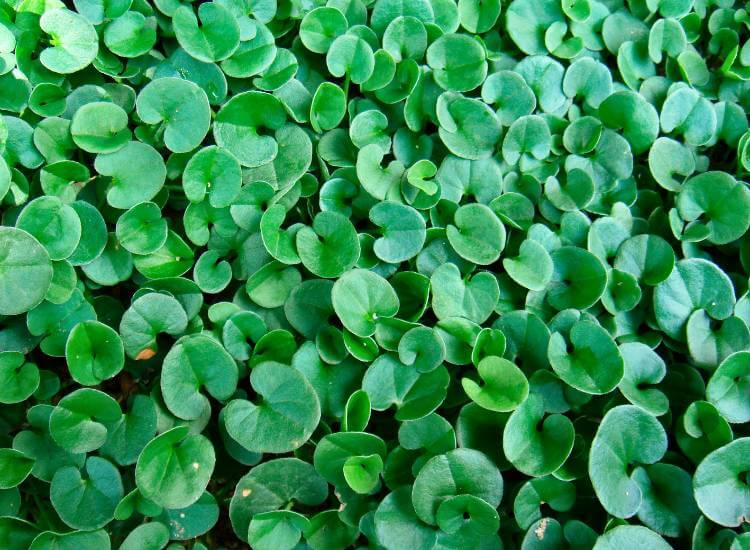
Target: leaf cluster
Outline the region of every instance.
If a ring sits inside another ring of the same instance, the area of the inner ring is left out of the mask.
[[[750,548],[750,189],[750,19],[747,6],[728,0],[3,0],[0,4],[0,549],[153,550],[240,548],[263,550],[412,549],[722,549]]]

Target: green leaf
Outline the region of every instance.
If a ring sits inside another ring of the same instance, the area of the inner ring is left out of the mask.
[[[735,527],[740,525],[748,515],[750,504],[750,491],[743,477],[747,469],[749,438],[739,438],[708,454],[696,469],[693,481],[696,502],[705,516],[715,523],[729,527]]]
[[[666,367],[662,358],[648,346],[640,342],[627,342],[618,347],[624,363],[624,375],[618,386],[621,393],[633,404],[642,408],[653,415],[658,416],[666,413],[669,408],[669,401],[666,395],[659,389],[651,386],[656,386],[663,380],[666,374]]]
[[[65,396],[55,407],[50,416],[49,423],[49,431],[55,442],[70,453],[86,453],[100,448],[106,441],[108,434],[108,426],[121,418],[122,412],[118,403],[109,395],[97,390],[89,388],[81,388]]]
[[[164,524],[157,522],[152,522],[140,525],[131,531],[125,539],[120,547],[123,550],[136,550],[141,548],[158,549],[164,548],[169,543],[169,531]]]
[[[377,487],[379,480],[379,476],[383,469],[383,460],[379,455],[358,456],[352,456],[348,458],[344,464],[343,469],[344,476],[349,486],[357,493],[366,494],[371,492]]]
[[[659,130],[659,122],[656,109],[639,94],[630,91],[614,92],[599,105],[599,114],[603,123],[610,128],[621,129],[624,137],[628,140],[635,154],[645,152],[657,138]]]
[[[262,128],[272,132],[279,129],[286,120],[286,115],[280,101],[270,94],[253,91],[249,91],[235,96],[222,107],[217,114],[213,126],[213,134],[217,145],[224,148],[235,156],[242,166],[251,167],[258,167],[274,159],[278,153],[278,144],[275,138],[265,133],[258,133],[258,129]]]
[[[119,330],[124,346],[125,351],[130,358],[137,359],[147,359],[153,356],[157,350],[157,334],[164,333],[175,335],[179,335],[187,328],[188,319],[184,307],[173,297],[162,293],[151,292],[138,297],[122,315]]]
[[[491,210],[483,204],[476,203],[460,206],[454,215],[454,225],[447,225],[446,232],[449,241],[454,250],[463,258],[479,265],[489,265],[497,260],[505,246],[506,238],[506,231],[504,226]]]
[[[46,531],[41,533],[34,539],[29,547],[30,549],[41,550],[51,548],[59,548],[69,550],[82,547],[109,547],[110,543],[110,538],[106,531],[101,529],[94,531],[76,531],[65,533],[57,533],[50,531]]]
[[[380,228],[382,236],[376,239],[373,248],[375,255],[384,262],[391,263],[399,263],[410,259],[417,255],[422,248],[426,238],[426,230],[425,221],[417,211],[409,206],[390,201],[385,201],[377,204],[369,211],[369,218],[375,226]]]
[[[441,502],[447,497],[462,495],[473,495],[483,500],[494,508],[498,506],[503,494],[503,479],[497,467],[481,452],[470,449],[456,449],[445,454],[434,457],[425,464],[416,477],[412,491],[414,509],[421,520],[434,526],[437,522]]]
[[[13,449],[5,448],[0,450],[0,489],[10,489],[15,487],[22,483],[30,474],[34,466],[34,459],[27,456],[23,453]]]
[[[53,9],[44,12],[39,21],[40,28],[50,36],[51,47],[44,49],[39,57],[39,61],[48,69],[56,73],[65,74],[77,72],[89,65],[97,55],[98,49],[97,35],[93,25],[80,15],[66,9]]]
[[[612,550],[626,546],[636,546],[640,545],[657,550],[667,550],[672,547],[662,538],[651,530],[643,526],[619,525],[597,538],[596,542],[593,548],[597,550]]]
[[[423,326],[418,326],[407,331],[400,339],[398,345],[398,351],[399,361],[405,365],[412,365],[421,373],[429,372],[434,370],[440,366],[445,357],[446,350],[444,341],[434,329]]]
[[[330,130],[337,127],[346,113],[346,97],[344,92],[341,88],[334,84],[329,82],[323,82],[317,89],[313,97],[310,109],[310,121],[314,129],[318,132]]]
[[[152,17],[147,17],[136,11],[127,11],[107,25],[104,31],[104,43],[111,52],[119,56],[130,58],[135,58],[148,53],[153,47],[157,39],[156,27],[158,22]]]
[[[134,254],[145,255],[154,253],[164,246],[168,236],[168,226],[166,220],[162,218],[162,212],[154,202],[142,202],[132,207],[118,218],[115,230],[115,234],[119,243],[127,250]]]
[[[209,202],[213,208],[221,208],[232,205],[240,192],[242,181],[241,167],[236,158],[229,152],[219,147],[209,146],[201,149],[191,157],[186,166],[182,176],[182,184],[187,198],[192,202],[198,203],[203,202],[207,193]]]
[[[678,261],[668,278],[656,286],[654,293],[654,309],[658,326],[670,337],[684,341],[686,323],[694,311],[702,309],[713,319],[720,320],[730,317],[735,301],[734,289],[728,276],[715,264],[707,260],[698,258],[692,258]]]
[[[527,238],[520,246],[518,256],[514,258],[505,258],[502,263],[505,270],[514,281],[525,288],[534,291],[544,290],[552,279],[554,269],[552,260],[546,249],[541,244]]]
[[[750,420],[750,408],[744,397],[747,385],[750,381],[750,354],[746,351],[741,351],[731,355],[722,361],[709,380],[706,389],[707,400],[712,403],[726,420],[733,423],[743,423]]]
[[[659,236],[653,235],[636,235],[625,240],[618,249],[614,264],[615,268],[633,275],[645,284],[653,286],[662,282],[671,274],[675,261],[674,252],[669,244]]]
[[[293,500],[307,506],[316,506],[322,504],[328,496],[328,484],[316,471],[311,464],[296,458],[279,458],[270,460],[252,468],[249,472],[239,480],[230,504],[230,517],[235,533],[242,539],[246,538],[251,518],[262,513],[278,510]]]
[[[473,401],[483,408],[498,412],[509,412],[518,407],[527,398],[529,389],[528,382],[522,371],[510,361],[499,357],[490,356],[481,360],[477,366],[478,374],[484,384],[480,385],[470,378],[463,378],[461,382],[465,392]]]
[[[353,476],[361,483],[370,484],[369,488],[361,492],[369,493],[374,487],[378,480],[383,461],[387,455],[385,444],[379,437],[363,432],[350,431],[327,435],[319,441],[314,454],[314,464],[318,472],[330,483],[338,487],[344,487],[351,484],[349,480],[353,473],[347,474],[347,464],[351,464],[350,459],[355,458],[355,467],[369,470]],[[381,465],[376,468],[377,460],[373,457],[378,457]],[[358,465],[364,460],[365,466]],[[356,491],[356,486],[351,487]]]
[[[215,464],[215,453],[211,442],[203,435],[190,435],[188,427],[178,426],[163,433],[149,442],[139,456],[135,470],[135,479],[138,489],[145,497],[166,508],[184,508],[197,501],[203,493],[212,475]]]
[[[198,537],[211,530],[219,520],[219,508],[215,498],[209,492],[204,492],[196,502],[184,508],[170,509],[165,509],[159,517],[162,522],[169,527],[168,534],[171,540],[187,540]]]
[[[5,351],[0,353],[0,403],[7,404],[18,403],[24,401],[32,395],[38,389],[40,382],[40,371],[34,363],[27,362],[23,354],[15,351]]]
[[[465,494],[447,498],[438,508],[437,519],[438,525],[442,531],[451,534],[457,533],[462,529],[481,535],[487,536],[497,532],[500,520],[497,512],[493,506],[481,498],[468,494]]]
[[[55,510],[63,521],[72,529],[92,530],[101,528],[113,519],[115,508],[124,495],[123,484],[118,470],[109,461],[93,456],[87,459],[85,466],[85,478],[76,467],[66,467],[58,470],[52,480],[50,491],[50,499]]]
[[[329,72],[336,77],[342,77],[346,75],[354,84],[361,84],[368,80],[373,74],[375,61],[372,49],[366,40],[352,33],[347,33],[335,38],[328,48],[326,62]]]
[[[546,415],[544,398],[532,392],[513,412],[508,420],[503,433],[503,449],[506,457],[518,470],[528,475],[538,477],[555,472],[565,461],[572,451],[575,433],[572,422],[562,414],[554,414]]]
[[[485,53],[479,42],[466,35],[449,33],[441,36],[431,44],[427,50],[426,59],[429,66],[433,71],[435,80],[439,86],[446,90],[464,92],[472,90],[479,86],[487,75],[487,63],[485,59]]]
[[[560,512],[565,512],[571,509],[576,499],[576,492],[575,485],[551,476],[529,479],[521,487],[514,501],[513,508],[516,521],[521,529],[526,529],[538,520],[542,519],[541,507],[544,503],[554,510]]]
[[[108,427],[108,438],[100,453],[121,465],[130,465],[135,463],[140,453],[146,445],[155,435],[157,428],[157,409],[154,400],[145,395],[139,394],[133,397],[129,404],[129,410],[124,413],[121,419]]]
[[[642,504],[643,494],[630,469],[632,463],[652,464],[660,460],[666,451],[667,441],[664,429],[653,416],[639,408],[629,405],[622,405],[612,409],[606,414],[598,428],[592,443],[589,458],[589,473],[595,492],[603,507],[613,516],[621,518],[629,518],[637,512]]]
[[[687,180],[677,198],[677,207],[682,219],[689,223],[705,226],[707,230],[707,239],[714,244],[725,244],[736,240],[744,234],[750,226],[750,193],[744,185],[725,172],[706,172]]]
[[[27,204],[21,212],[16,222],[17,228],[26,232],[44,246],[52,260],[61,260],[70,256],[77,247],[81,238],[82,228],[79,216],[73,208],[62,202],[58,197],[44,196],[36,199]]]
[[[238,376],[237,367],[233,359],[217,341],[206,335],[196,334],[182,337],[172,347],[164,358],[160,385],[165,404],[174,415],[185,420],[194,420],[210,409],[209,400],[199,391],[204,387],[211,396],[221,401],[231,398],[236,388]]]
[[[214,2],[208,2],[199,6],[197,18],[191,7],[182,5],[172,14],[172,23],[177,40],[187,53],[198,60],[204,62],[220,61],[232,55],[240,44],[240,27],[232,12],[220,3]]]
[[[16,315],[31,310],[43,301],[52,280],[53,271],[49,255],[45,248],[31,235],[24,230],[8,227],[0,227],[0,249],[4,250],[0,257],[0,303],[0,315]],[[17,292],[21,288],[25,288],[25,292]]]
[[[303,265],[311,272],[318,277],[332,278],[339,277],[354,266],[360,255],[360,245],[355,228],[349,220],[341,214],[334,212],[321,212],[315,216],[311,227],[301,227],[295,236],[297,252]]]
[[[252,547],[261,550],[287,550],[295,547],[300,540],[303,531],[308,528],[310,522],[306,517],[296,512],[285,510],[278,510],[258,514],[251,519],[248,531],[247,538]]]
[[[367,370],[362,382],[362,388],[370,398],[373,410],[385,410],[395,405],[397,409],[396,418],[400,420],[408,420],[420,418],[434,411],[445,399],[449,376],[444,366],[426,373],[420,373],[414,369],[403,366],[393,355],[385,354],[378,357]]]
[[[253,370],[250,379],[251,386],[262,399],[258,404],[242,399],[231,400],[226,407],[225,416],[228,433],[246,449],[257,452],[282,453],[297,449],[307,441],[320,421],[320,405],[314,390],[307,380],[296,369],[280,363],[269,361],[258,364]]]
[[[360,269],[354,269],[343,274],[333,286],[331,295],[333,308],[345,328],[358,336],[366,337],[374,334],[377,321],[381,318],[388,318],[394,316],[398,310],[399,304],[398,298],[387,280],[373,272]]]
[[[88,386],[94,386],[117,375],[124,366],[124,350],[122,341],[118,333],[108,326],[97,321],[83,321],[75,326],[68,336],[65,348],[65,355],[71,375],[78,383]]]
[[[164,141],[167,148],[176,153],[188,152],[196,148],[202,142],[209,130],[211,115],[208,98],[203,90],[192,82],[179,78],[166,77],[154,80],[144,87],[138,95],[136,103],[137,112],[142,121],[152,125],[160,123]]]
[[[166,169],[163,159],[155,149],[147,144],[135,141],[130,141],[116,151],[97,155],[94,164],[96,170],[100,175],[111,177],[111,185],[107,193],[107,202],[115,208],[128,209],[142,202],[149,201],[156,196],[162,187],[166,178]]]
[[[607,281],[607,272],[599,259],[588,251],[574,246],[565,246],[556,250],[551,253],[553,265],[553,274],[547,290],[547,299],[552,306],[558,310],[571,309],[586,309],[596,303],[601,297],[604,292]]]
[[[439,96],[436,106],[439,129],[439,137],[451,153],[462,158],[472,160],[481,160],[490,157],[501,134],[500,122],[494,112],[484,103],[478,100],[464,97],[460,94],[455,92],[445,92]]]
[[[322,54],[326,53],[335,39],[346,32],[348,25],[345,17],[339,10],[334,7],[317,7],[306,14],[301,23],[299,32],[301,41],[307,49],[315,53]]]
[[[84,105],[75,112],[70,125],[70,133],[74,143],[84,151],[92,153],[113,153],[130,141],[131,133],[128,127],[128,115],[122,107],[110,102],[99,102],[95,101]]]
[[[646,525],[658,533],[668,536],[678,537],[682,534],[692,534],[693,527],[700,516],[700,512],[695,502],[693,495],[691,475],[684,470],[676,466],[668,464],[656,464],[637,468],[633,474],[633,479],[639,486],[643,497],[643,501],[638,511],[638,517]]]
[[[610,335],[600,326],[594,322],[582,320],[573,324],[567,336],[555,331],[550,338],[548,350],[548,359],[555,373],[567,384],[585,393],[597,395],[609,393],[621,382],[624,372],[624,362],[619,350]]]

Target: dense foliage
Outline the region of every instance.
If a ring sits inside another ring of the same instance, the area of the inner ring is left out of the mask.
[[[575,549],[750,548],[750,486],[750,192],[742,178],[750,174],[750,13],[729,0],[215,0],[0,0],[0,549],[72,550],[251,547],[258,550],[321,549]]]

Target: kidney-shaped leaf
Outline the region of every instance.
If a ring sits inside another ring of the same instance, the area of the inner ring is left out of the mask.
[[[665,430],[655,417],[639,408],[631,405],[621,405],[610,410],[604,417],[598,428],[592,443],[589,458],[589,474],[596,494],[603,507],[611,514],[620,518],[629,518],[637,512],[642,502],[642,492],[628,471],[633,463],[651,464],[661,459],[667,449],[667,440]]]
[[[278,144],[275,138],[259,130],[264,129],[272,132],[282,127],[286,120],[286,114],[281,102],[273,95],[255,91],[250,91],[236,95],[223,106],[217,114],[213,126],[213,132],[217,145],[224,148],[234,155],[244,167],[257,167],[274,160],[278,152]]]
[[[123,414],[116,400],[104,392],[89,388],[81,388],[67,395],[57,404],[50,417],[49,427],[50,433],[55,442],[70,453],[83,453],[92,451],[101,447],[106,441],[108,433],[108,425],[118,421]]]
[[[391,318],[397,313],[399,306],[399,301],[398,297],[388,281],[376,273],[362,269],[354,269],[343,274],[334,284],[332,290],[332,298],[333,308],[345,328],[360,337],[366,337],[374,334],[378,318]]]
[[[518,470],[528,475],[539,477],[556,471],[567,459],[573,448],[575,432],[572,422],[565,416],[561,414],[546,415],[544,398],[532,392],[527,398],[511,415],[504,429],[502,446],[506,457]]]
[[[208,335],[196,334],[186,336],[177,341],[164,358],[160,384],[165,403],[171,412],[180,418],[191,420],[198,418],[210,407],[208,400],[199,390],[204,387],[211,396],[221,401],[230,398],[237,387],[238,373],[236,363],[222,345]]]
[[[480,385],[469,377],[460,380],[464,390],[471,399],[484,409],[500,412],[509,412],[518,407],[527,398],[529,389],[528,382],[522,371],[513,363],[501,357],[489,356],[481,360],[477,366],[478,374],[484,384]]]
[[[84,470],[85,478],[77,468],[70,466],[58,470],[52,480],[50,488],[50,499],[56,512],[67,525],[75,529],[92,530],[101,528],[113,519],[115,510],[124,493],[121,477],[116,467],[103,458],[92,456],[86,462]]]
[[[324,502],[328,494],[328,485],[312,465],[297,458],[288,457],[269,460],[253,468],[239,480],[230,504],[229,513],[233,528],[240,538],[246,538],[251,518],[255,515],[279,509],[294,501],[307,506],[316,506]]]
[[[282,453],[297,449],[307,441],[320,421],[320,405],[315,391],[305,377],[297,370],[287,365],[270,361],[266,361],[256,366],[251,373],[250,382],[255,392],[262,398],[257,404],[243,399],[232,400],[225,408],[225,420],[228,433],[246,449],[256,452]]]
[[[493,508],[498,506],[503,494],[503,479],[496,465],[484,454],[476,450],[460,448],[432,458],[421,469],[415,480],[412,492],[412,498],[415,510],[420,519],[429,524],[436,525],[439,506],[446,497],[462,495],[473,495],[485,501]]]
[[[93,25],[82,16],[75,12],[65,9],[53,9],[44,12],[39,21],[40,28],[51,37],[51,47],[44,49],[39,58],[42,64],[51,71],[62,74],[74,73],[88,66],[94,59],[98,52],[98,38]]]
[[[139,456],[135,470],[135,479],[138,489],[145,497],[166,508],[184,508],[197,501],[203,493],[212,475],[215,464],[215,453],[212,444],[204,435],[190,435],[188,426],[178,426],[161,434],[149,442]]]
[[[702,512],[713,522],[728,527],[736,527],[745,522],[750,515],[750,487],[745,476],[750,468],[750,438],[739,438],[716,450],[705,457],[696,470],[693,481],[696,501]]]
[[[208,98],[202,88],[188,80],[172,77],[154,79],[140,91],[136,103],[138,116],[147,124],[163,124],[163,140],[168,149],[178,153],[191,151],[200,144],[208,132],[211,116]]]

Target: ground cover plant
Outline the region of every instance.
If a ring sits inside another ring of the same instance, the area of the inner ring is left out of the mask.
[[[232,0],[1,0],[0,22],[0,549],[345,549],[750,549],[750,236],[750,130],[750,16],[745,5],[727,0]]]

